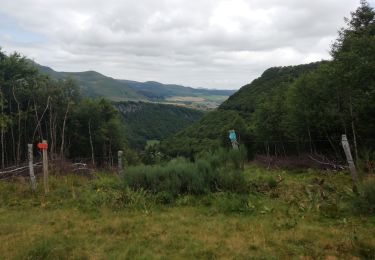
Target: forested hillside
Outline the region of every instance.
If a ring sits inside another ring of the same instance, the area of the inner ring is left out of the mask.
[[[366,2],[362,2],[360,7],[353,13],[351,19],[346,20],[347,26],[339,31],[339,35],[331,50],[332,60],[323,62],[304,65],[268,69],[261,76],[250,84],[243,87],[220,106],[217,111],[209,113],[201,120],[169,140],[162,145],[166,152],[173,154],[187,153],[186,149],[193,153],[204,150],[213,145],[219,145],[225,133],[230,129],[235,128],[241,137],[241,143],[246,145],[251,153],[261,153],[277,155],[297,154],[302,153],[322,153],[337,157],[341,156],[340,138],[342,134],[348,135],[356,158],[360,156],[371,156],[371,152],[375,147],[375,75],[375,12]],[[189,148],[180,144],[189,143]]]
[[[274,95],[277,95],[277,92],[285,92],[289,85],[304,73],[309,72],[317,68],[322,62],[313,63],[295,66],[277,67],[269,68],[258,78],[249,84],[245,85],[238,91],[228,98],[220,107],[220,109],[231,110],[236,110],[241,112],[244,114],[250,114],[255,111],[262,102],[264,100]]]
[[[26,160],[27,156],[27,144],[36,144],[44,139],[48,141],[51,159],[58,158],[90,158],[93,162],[100,163],[109,158],[119,150],[125,148],[124,130],[118,113],[111,103],[103,99],[91,99],[82,97],[78,88],[74,81],[68,80],[55,80],[42,75],[26,58],[15,53],[8,56],[0,51],[0,144],[1,148],[0,161],[0,167],[18,164]]]
[[[133,148],[142,149],[144,148],[148,140],[162,140],[176,133],[199,119],[204,115],[202,111],[171,105],[141,102],[120,102],[115,104],[115,107],[119,110],[126,128],[126,137],[129,143]]]
[[[259,109],[263,102],[271,97],[279,94],[285,92],[289,85],[305,72],[310,71],[317,67],[320,63],[309,64],[296,66],[280,67],[271,68],[265,71],[262,76],[256,79],[251,83],[244,86],[219,107],[217,111],[210,112],[201,120],[185,129],[163,144],[169,147],[167,152],[173,156],[179,155],[192,156],[198,152],[208,149],[216,149],[221,146],[229,146],[228,129],[235,129],[239,135],[240,140],[250,146],[248,142],[253,136],[249,129],[249,125],[252,121],[252,114]]]
[[[80,88],[82,93],[87,96],[92,97],[104,97],[111,100],[115,101],[134,100],[147,100],[147,97],[138,92],[126,84],[120,81],[110,77],[106,76],[94,71],[76,72],[58,72],[48,67],[33,63],[38,67],[39,71],[43,74],[49,75],[51,78],[59,80],[66,79],[73,79],[77,84]]]

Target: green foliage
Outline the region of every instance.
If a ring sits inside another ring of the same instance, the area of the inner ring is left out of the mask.
[[[161,143],[161,148],[164,153],[173,156],[184,156],[192,159],[196,154],[204,151],[215,150],[222,146],[223,143],[226,147],[230,147],[230,141],[228,137],[228,130],[235,129],[240,141],[247,135],[245,122],[236,111],[218,110],[216,111],[210,112],[204,115],[202,119],[183,130],[174,136]]]
[[[198,172],[196,165],[181,158],[173,160],[165,165],[146,166],[142,165],[133,167],[127,169],[125,177],[125,180],[128,186],[136,190],[142,188],[150,191],[154,193],[167,192],[176,197],[179,194],[200,194],[205,192],[205,188],[202,173]]]
[[[63,79],[55,80],[40,74],[32,62],[16,53],[7,56],[0,51],[0,107],[1,111],[0,122],[3,138],[1,144],[1,167],[19,163],[27,158],[26,149],[28,143],[35,144],[44,139],[48,141],[51,155],[67,156],[71,158],[84,157],[99,157],[96,162],[104,161],[103,157],[110,157],[125,146],[124,131],[117,112],[110,102],[104,100],[82,99],[77,83],[71,79]]]
[[[354,209],[358,212],[364,214],[368,214],[370,215],[375,214],[375,180],[368,180],[370,181],[365,181],[362,186],[362,192],[363,193],[358,196],[353,198]]]
[[[223,168],[225,169],[220,170],[217,175],[216,177],[217,189],[219,190],[232,192],[237,193],[247,193],[248,191],[248,184],[242,171],[236,170],[231,170],[227,169]]]
[[[120,102],[115,104],[116,108],[119,110],[127,131],[127,138],[129,143],[133,148],[142,149],[145,147],[148,140],[162,140],[176,133],[199,119],[204,115],[202,111],[177,106],[153,103],[137,102]]]
[[[231,193],[222,193],[224,194],[219,194],[213,201],[213,206],[218,209],[218,211],[226,214],[241,213],[250,213],[254,212],[254,211],[253,207],[249,204],[249,199],[247,196],[239,194]]]
[[[141,165],[128,168],[124,174],[124,180],[126,185],[136,190],[143,189],[150,191],[158,195],[159,199],[164,202],[169,202],[172,197],[184,194],[203,194],[212,191],[217,191],[219,190],[237,192],[246,192],[246,182],[242,171],[239,170],[244,162],[239,159],[243,158],[240,151],[231,152],[227,154],[220,151],[220,153],[207,153],[201,157],[196,159],[194,163],[182,158],[174,159],[167,163],[150,166]]]
[[[70,157],[75,158],[86,158],[91,157],[92,152],[99,163],[103,157],[114,157],[117,153],[118,150],[122,150],[126,143],[124,133],[124,128],[117,111],[110,102],[103,99],[84,99],[72,109],[72,113],[67,130],[68,138],[70,145],[68,148]]]
[[[277,188],[278,184],[278,182],[273,178],[269,178],[267,182],[268,186],[270,189],[274,189]]]
[[[239,111],[246,115],[255,111],[260,103],[271,95],[277,90],[287,89],[288,85],[304,73],[312,70],[319,66],[319,63],[311,63],[311,64],[281,67],[275,67],[268,69],[258,78],[249,84],[244,86],[219,107],[222,109]]]

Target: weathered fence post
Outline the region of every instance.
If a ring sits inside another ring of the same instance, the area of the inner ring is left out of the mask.
[[[121,151],[118,151],[118,171],[121,172],[123,168],[122,159],[123,151],[119,150]]]
[[[346,157],[349,167],[353,182],[353,192],[357,193],[358,191],[357,185],[358,181],[358,178],[356,168],[351,154],[350,147],[347,137],[344,133],[342,136],[342,141],[341,139],[342,144]]]
[[[44,145],[42,150],[43,160],[43,169],[44,183],[44,187],[45,193],[46,195],[49,191],[48,178],[48,158],[47,149],[48,145],[46,140],[42,140],[44,141],[42,142],[45,146]]]
[[[29,171],[31,183],[32,190],[35,192],[36,190],[36,179],[34,174],[33,159],[33,146],[32,144],[28,144],[28,151],[29,167]]]

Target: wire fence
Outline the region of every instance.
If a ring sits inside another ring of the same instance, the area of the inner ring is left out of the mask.
[[[96,168],[84,162],[72,162],[64,159],[64,160],[55,159],[48,161],[48,169],[51,174],[59,175],[64,174],[71,173],[83,175],[91,175],[94,169]],[[7,180],[14,179],[20,177],[30,177],[30,166],[28,162],[24,162],[10,167],[4,168],[0,170],[0,180]],[[43,165],[42,161],[38,161],[32,164],[33,169],[35,176],[42,175]]]
[[[6,179],[10,179],[18,177],[27,176],[29,173],[29,166],[27,162],[25,163],[14,166],[5,168],[0,171],[0,179],[4,180]],[[37,173],[42,167],[42,162],[38,162],[33,164],[34,169]]]

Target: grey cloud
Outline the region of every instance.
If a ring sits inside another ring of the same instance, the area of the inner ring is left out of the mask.
[[[271,66],[296,64],[329,58],[328,51],[330,43],[335,39],[338,29],[344,25],[343,18],[358,6],[359,0],[267,0],[187,0],[137,0],[110,0],[106,1],[92,0],[0,0],[0,11],[13,18],[22,29],[41,35],[47,40],[43,43],[28,45],[7,38],[0,33],[1,45],[7,50],[17,50],[41,63],[59,70],[74,71],[93,69],[113,77],[140,80],[156,80],[167,83],[175,83],[194,86],[222,88],[237,88],[255,78],[265,69]]]

